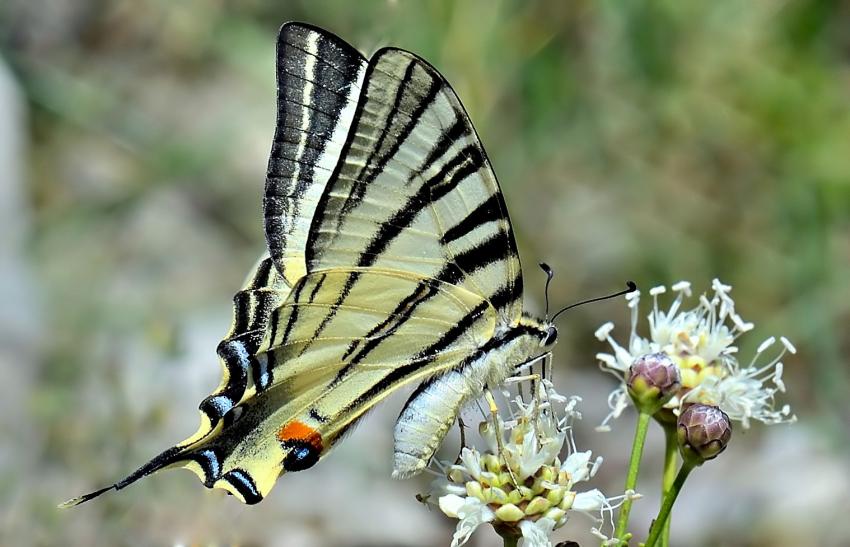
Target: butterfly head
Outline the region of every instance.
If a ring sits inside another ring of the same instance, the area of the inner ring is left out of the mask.
[[[548,325],[548,326],[544,324],[545,332],[541,340],[541,346],[547,349],[553,347],[557,340],[558,330],[554,325]]]
[[[553,348],[557,341],[558,333],[557,327],[549,321],[538,318],[526,313],[521,318],[517,331],[527,335],[532,342],[531,347],[539,348],[541,353],[547,353]]]

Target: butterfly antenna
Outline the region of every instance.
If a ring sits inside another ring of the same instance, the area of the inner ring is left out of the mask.
[[[544,272],[547,276],[544,293],[545,295],[545,316],[548,323],[549,309],[549,286],[551,281],[554,276],[554,271],[546,263],[540,262],[539,266]]]
[[[626,289],[610,295],[594,298],[578,302],[565,307],[557,312],[551,319],[550,322],[554,322],[556,318],[564,312],[572,308],[589,303],[613,298],[630,293],[637,290],[636,284],[632,281],[627,281],[627,287]]]

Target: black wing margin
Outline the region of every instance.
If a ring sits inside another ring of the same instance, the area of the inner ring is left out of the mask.
[[[350,45],[329,32],[302,23],[287,23],[280,28],[277,45],[277,75],[278,91],[277,124],[268,166],[263,206],[265,232],[269,251],[276,267],[291,286],[306,273],[304,253],[315,208],[338,161],[352,122],[367,64],[365,58]]]

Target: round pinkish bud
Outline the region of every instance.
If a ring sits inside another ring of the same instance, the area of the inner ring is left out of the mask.
[[[722,452],[727,446],[732,434],[732,425],[728,415],[717,407],[700,404],[692,404],[683,409],[678,419],[677,428],[678,443],[683,459],[697,465],[714,458]]]
[[[638,409],[643,412],[653,415],[681,389],[681,376],[678,367],[666,353],[660,352],[642,356],[636,359],[630,367],[627,385],[629,393]]]

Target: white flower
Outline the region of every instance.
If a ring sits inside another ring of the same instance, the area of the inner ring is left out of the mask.
[[[520,543],[520,547],[548,547],[552,544],[549,540],[549,535],[554,531],[556,523],[554,520],[544,517],[536,521],[524,520],[519,524],[522,534],[522,539]]]
[[[485,504],[475,497],[463,497],[453,494],[448,494],[439,498],[439,507],[446,515],[459,520],[452,542],[451,547],[457,547],[466,543],[471,535],[479,525],[492,521],[495,517],[494,512]]]
[[[511,532],[522,536],[522,545],[528,547],[548,547],[550,534],[565,524],[571,511],[588,514],[597,526],[603,522],[603,516],[613,511],[612,500],[618,501],[623,497],[607,498],[597,489],[577,493],[575,486],[593,477],[602,461],[601,457],[593,459],[591,451],[577,451],[572,434],[572,422],[581,416],[575,409],[580,398],[574,397],[568,399],[557,394],[548,380],[534,382],[535,393],[529,402],[517,397],[510,401],[511,418],[505,421],[499,417],[495,426],[491,416],[486,416],[478,430],[488,449],[482,453],[475,448],[463,447],[457,463],[435,462],[442,473],[432,484],[427,500],[436,502],[445,515],[459,520],[451,547],[463,545],[479,525],[490,522],[502,533]]]
[[[712,296],[701,295],[696,306],[690,309],[682,309],[686,298],[691,296],[690,282],[679,282],[670,287],[676,295],[666,311],[659,306],[659,296],[667,292],[664,286],[650,289],[654,304],[648,317],[649,338],[638,336],[639,291],[626,295],[631,317],[630,341],[623,347],[612,337],[613,323],[605,323],[594,333],[598,339],[609,343],[613,352],[596,354],[602,369],[616,375],[621,383],[609,396],[610,413],[598,429],[608,429],[608,422],[622,413],[630,401],[624,384],[629,368],[635,359],[649,353],[666,352],[680,368],[683,389],[664,407],[677,412],[683,403],[699,402],[718,406],[746,429],[752,419],[771,424],[796,420],[787,405],[775,410],[775,393],[786,390],[781,378],[783,369],[781,358],[788,352],[795,353],[795,348],[786,338],[781,338],[783,349],[766,364],[759,364],[763,354],[776,340],[771,337],[761,345],[749,365],[742,367],[738,360],[736,341],[740,336],[754,328],[753,323],[744,321],[735,311],[735,304],[730,295],[731,287],[715,279],[712,284]]]
[[[751,418],[770,424],[796,421],[796,416],[792,415],[788,404],[775,411],[775,393],[785,391],[785,386],[782,380],[783,365],[780,359],[788,352],[795,353],[795,348],[783,337],[783,350],[765,365],[756,365],[763,353],[774,344],[775,339],[769,337],[759,348],[755,356],[747,367],[741,367],[736,360],[731,360],[725,376],[708,376],[682,398],[683,402],[697,402],[720,407],[731,419],[740,421],[745,429],[749,427]]]

